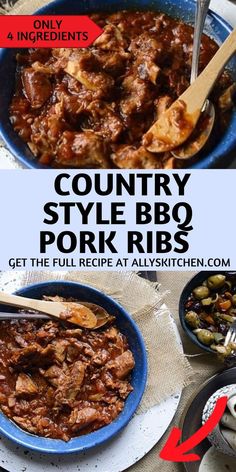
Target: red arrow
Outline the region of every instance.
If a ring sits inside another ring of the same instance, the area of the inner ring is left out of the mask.
[[[212,414],[205,424],[195,433],[191,437],[181,444],[178,444],[181,438],[182,432],[179,428],[175,427],[173,428],[167,441],[165,445],[160,453],[160,458],[167,461],[176,462],[190,462],[197,461],[201,459],[199,455],[193,453],[187,454],[188,450],[189,451],[199,444],[212,432],[219,422],[224,413],[227,405],[228,397],[224,396],[219,399],[216,403],[214,410]]]

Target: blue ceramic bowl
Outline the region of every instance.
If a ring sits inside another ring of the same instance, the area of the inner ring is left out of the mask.
[[[195,344],[200,348],[206,351],[215,354],[217,353],[209,347],[200,342],[197,337],[193,332],[188,324],[185,320],[185,304],[193,289],[202,284],[202,282],[212,275],[221,273],[222,275],[225,271],[202,271],[196,275],[187,283],[182,292],[179,303],[179,316],[182,328],[194,344]]]
[[[67,443],[61,440],[49,439],[30,434],[24,431],[0,412],[0,432],[4,435],[21,445],[27,448],[44,453],[51,453],[62,454],[86,451],[111,439],[127,425],[133,416],[142,398],[145,389],[147,376],[147,356],[144,342],[141,334],[136,324],[125,310],[115,301],[103,293],[89,286],[71,282],[58,282],[45,282],[29,286],[16,292],[17,295],[37,299],[41,299],[43,295],[59,295],[65,297],[77,298],[82,301],[88,301],[100,305],[115,316],[117,325],[122,333],[127,336],[128,342],[135,359],[135,367],[132,374],[131,381],[134,390],[130,394],[125,402],[124,409],[117,418],[110,424],[94,432],[72,439]],[[7,309],[0,305],[0,311]]]
[[[37,14],[84,14],[99,11],[116,11],[122,9],[151,9],[164,12],[170,15],[181,19],[187,23],[193,23],[194,19],[195,4],[195,0],[125,0],[121,1],[117,0],[56,0],[38,11]],[[2,49],[0,53],[0,132],[9,149],[25,167],[42,169],[46,167],[38,163],[27,146],[22,141],[14,131],[10,123],[8,111],[14,88],[15,81],[16,53],[16,49]],[[226,168],[230,161],[232,152],[236,147],[236,111],[234,111],[227,129],[214,146],[208,153],[202,153],[201,159],[189,167],[193,168],[215,168],[217,167]],[[209,12],[206,30],[207,34],[214,38],[219,44],[224,41],[232,29],[223,19],[213,12]],[[236,80],[236,59],[231,61],[231,69]]]

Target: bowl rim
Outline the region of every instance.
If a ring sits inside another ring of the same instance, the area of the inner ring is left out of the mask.
[[[22,142],[23,150],[19,149],[19,144],[14,142],[9,135],[9,132],[5,128],[0,119],[0,135],[4,141],[8,149],[22,166],[25,169],[32,169],[49,170],[53,168],[39,163],[33,155],[27,156],[26,153],[27,151],[26,144]],[[232,159],[231,152],[236,149],[236,140],[231,139],[230,144],[227,144],[227,150],[218,151],[216,156],[211,156],[211,155],[215,148],[208,154],[204,158],[199,160],[188,167],[190,169],[208,169],[220,167],[220,163],[224,156],[224,168],[226,168]],[[225,31],[229,34],[233,31],[232,27],[222,16],[210,9],[208,10],[208,16],[216,20]],[[65,0],[53,0],[48,4],[43,6],[35,11],[33,14],[37,14],[42,15],[47,13],[49,9],[61,4],[65,3]],[[8,49],[3,47],[0,51],[0,62],[4,58],[4,54]],[[193,7],[195,3],[194,0],[187,0]],[[220,146],[224,146],[224,142],[217,145]],[[141,10],[144,6],[140,6]],[[129,8],[128,4],[126,8]],[[210,156],[212,160],[209,160]]]
[[[142,378],[139,384],[139,392],[136,399],[134,400],[123,418],[121,417],[123,410],[113,422],[106,426],[86,435],[78,436],[67,442],[62,440],[42,437],[27,432],[20,428],[15,422],[10,419],[0,410],[0,432],[9,439],[22,446],[37,452],[49,454],[62,454],[79,453],[87,451],[97,446],[100,446],[113,438],[124,429],[131,420],[137,409],[142,399],[146,387],[148,367],[147,354],[145,343],[139,328],[127,311],[115,300],[101,291],[89,285],[72,281],[54,280],[44,281],[45,282],[34,283],[17,290],[13,293],[27,297],[27,293],[29,290],[51,286],[62,286],[78,288],[78,286],[82,289],[87,290],[91,294],[97,295],[105,300],[116,308],[119,313],[127,320],[132,329],[135,333],[138,342],[139,352],[141,351],[143,368]],[[85,443],[89,436],[89,444]]]
[[[224,270],[215,270],[213,271],[201,271],[196,274],[192,277],[189,280],[185,285],[181,293],[179,300],[179,317],[182,328],[186,334],[190,339],[193,343],[202,349],[214,355],[218,354],[214,350],[200,342],[187,323],[184,316],[185,315],[184,304],[187,298],[190,294],[192,290],[190,288],[195,281],[195,279],[198,284],[202,282],[211,275],[218,274],[224,274],[228,272]]]
[[[213,16],[219,20],[219,21],[222,25],[224,27],[230,32],[234,29],[233,28],[229,23],[229,22],[216,12],[209,8],[208,11],[207,15],[212,16]],[[56,5],[58,4],[62,4],[66,1],[64,0],[52,0],[50,3],[43,6],[36,10],[33,14],[44,14],[44,12],[48,10],[48,7],[52,8]],[[188,0],[188,2],[194,5],[195,4],[195,0]]]

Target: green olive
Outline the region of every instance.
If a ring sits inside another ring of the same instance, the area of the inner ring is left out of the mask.
[[[233,306],[236,306],[236,295],[235,293],[232,297],[232,302]]]
[[[203,299],[208,297],[210,292],[208,287],[202,285],[197,287],[193,290],[193,295],[199,300]]]
[[[191,328],[195,329],[199,327],[200,323],[200,319],[196,312],[192,311],[190,311],[186,313],[185,318],[186,322],[188,323]]]
[[[225,283],[226,277],[222,274],[218,274],[210,276],[207,280],[208,287],[211,289],[217,289],[222,287]]]
[[[214,336],[212,332],[206,329],[198,329],[200,330],[196,330],[196,334],[199,341],[208,346],[212,344],[215,340]]]

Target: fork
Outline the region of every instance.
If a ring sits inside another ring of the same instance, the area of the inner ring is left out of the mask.
[[[231,325],[225,339],[224,346],[226,346],[230,344],[230,343],[234,343],[236,340],[236,321],[234,321]]]

